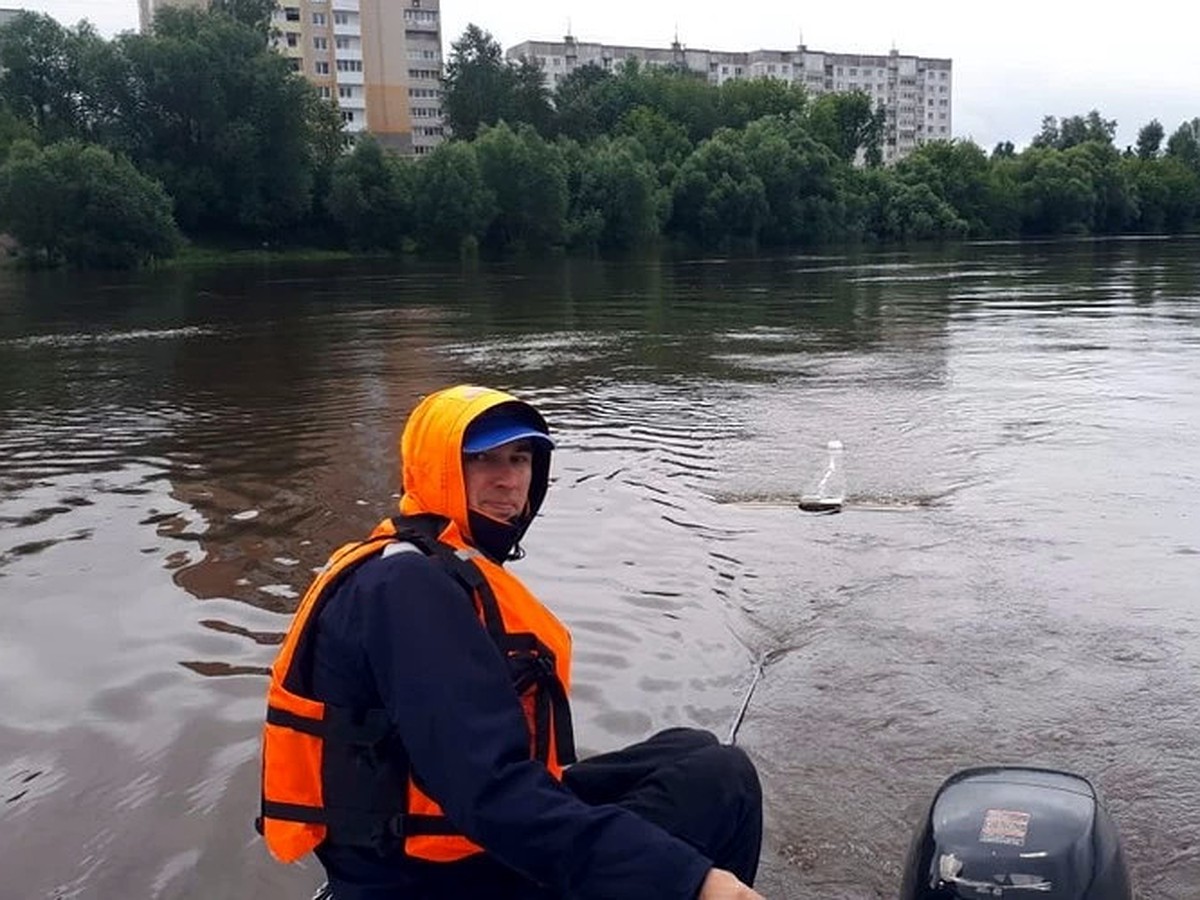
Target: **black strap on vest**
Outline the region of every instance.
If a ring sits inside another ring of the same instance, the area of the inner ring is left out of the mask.
[[[424,554],[437,560],[478,604],[487,631],[506,659],[517,695],[523,695],[535,685],[539,688],[534,713],[534,758],[547,763],[550,755],[550,734],[553,729],[557,759],[560,765],[569,765],[577,761],[568,696],[556,673],[554,653],[531,633],[510,633],[506,631],[493,588],[475,563],[459,555],[454,548],[437,539],[450,521],[442,517],[427,515],[394,517],[391,521],[399,540],[413,544]]]

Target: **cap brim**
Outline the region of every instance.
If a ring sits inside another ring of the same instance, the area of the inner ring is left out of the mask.
[[[462,452],[466,454],[481,453],[514,441],[526,439],[539,442],[547,449],[554,449],[554,442],[543,432],[524,424],[508,424],[486,429],[464,441]]]

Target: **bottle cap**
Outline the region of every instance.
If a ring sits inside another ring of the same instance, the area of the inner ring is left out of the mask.
[[[830,440],[827,445],[827,449],[831,451],[843,451],[843,443],[839,440],[834,440]]]

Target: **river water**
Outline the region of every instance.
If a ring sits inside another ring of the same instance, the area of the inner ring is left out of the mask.
[[[1094,780],[1117,818],[1141,897],[1200,899],[1200,240],[971,245],[936,251],[611,263],[593,261],[425,266],[338,264],[112,276],[0,273],[0,897],[303,898],[320,879],[319,865],[276,866],[252,831],[265,672],[309,575],[335,544],[360,536],[395,506],[399,427],[421,394],[459,380],[503,386],[540,405],[558,437],[551,493],[517,570],[572,628],[576,637],[577,729],[585,753],[607,749],[677,723],[728,733],[759,659],[769,659],[737,737],[763,773],[768,817],[761,886],[771,899],[894,897],[910,831],[940,781],[961,767],[1007,761],[1065,768]],[[841,515],[809,515],[796,507],[833,437],[845,442],[850,500]]]

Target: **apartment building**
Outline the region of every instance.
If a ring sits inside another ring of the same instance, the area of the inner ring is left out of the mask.
[[[812,97],[834,92],[865,92],[885,113],[883,152],[884,162],[895,162],[926,141],[952,138],[952,60],[901,55],[896,49],[883,56],[812,51],[802,44],[794,51],[761,50],[746,52],[728,52],[686,48],[677,41],[668,48],[648,48],[584,43],[569,35],[561,42],[526,41],[506,51],[509,59],[532,58],[542,66],[547,87],[552,91],[565,76],[581,66],[594,65],[611,72],[627,59],[636,59],[645,66],[686,68],[705,75],[713,85],[736,79],[768,78],[779,79],[803,86]]]
[[[370,133],[386,146],[405,154],[424,155],[444,140],[440,0],[280,0],[273,15],[273,43],[296,70],[310,80],[322,96],[336,103],[349,133]],[[208,0],[141,0],[143,31],[152,20],[155,9],[160,5],[205,6]]]

